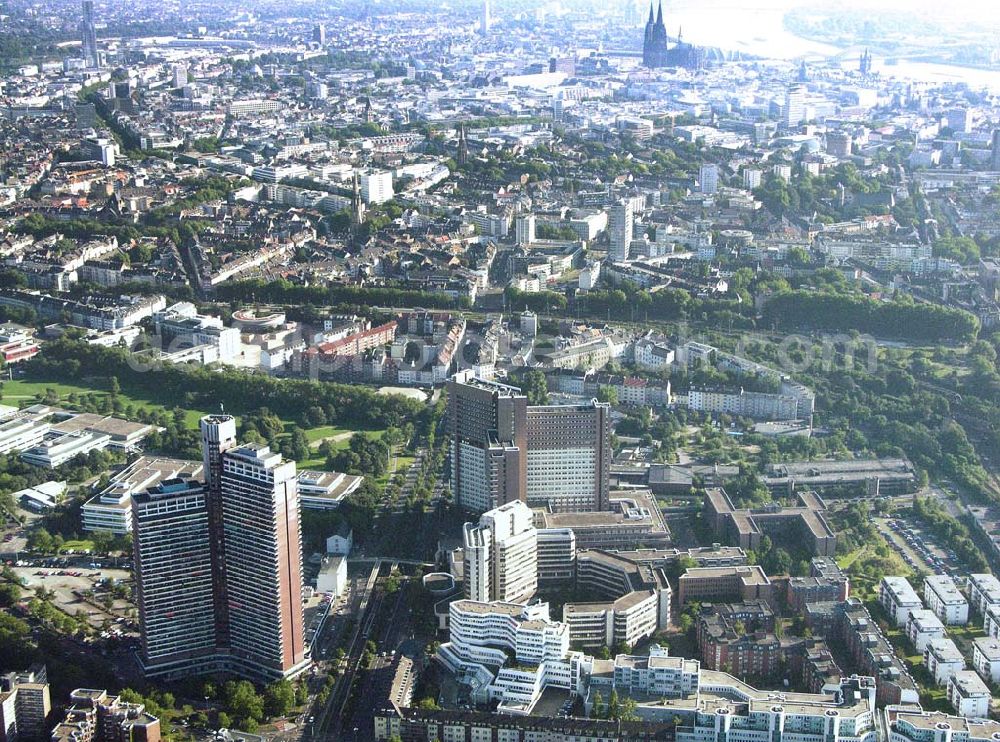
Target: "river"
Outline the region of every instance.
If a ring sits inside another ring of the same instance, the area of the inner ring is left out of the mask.
[[[700,45],[715,47],[773,59],[822,58],[842,57],[846,66],[855,67],[860,49],[844,49],[795,36],[784,28],[783,19],[786,12],[803,4],[800,0],[750,0],[744,3],[737,0],[675,0],[664,4],[665,23],[671,36],[681,27],[685,41]],[[974,88],[988,87],[1000,91],[1000,70],[984,70],[944,64],[919,63],[900,60],[896,65],[886,65],[885,61],[876,57],[872,68],[886,77],[934,83],[965,81]]]

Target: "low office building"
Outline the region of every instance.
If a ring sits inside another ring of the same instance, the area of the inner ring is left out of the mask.
[[[972,662],[973,667],[985,681],[993,683],[1000,683],[1000,641],[992,637],[982,637],[974,639]]]
[[[112,476],[106,487],[87,501],[82,508],[82,527],[85,532],[107,531],[115,535],[124,535],[132,531],[132,495],[154,487],[162,481],[174,479],[196,479],[202,475],[203,463],[160,457],[142,456],[126,466]]]
[[[971,607],[981,615],[985,616],[989,608],[995,606],[1000,606],[1000,581],[992,574],[970,574],[968,580],[969,600]]]
[[[608,647],[623,643],[631,646],[657,632],[660,603],[656,591],[635,591],[609,602],[564,604],[562,619],[569,626],[571,643],[585,648]]]
[[[945,636],[933,639],[929,641],[924,651],[924,663],[937,685],[944,686],[955,673],[966,669],[965,658],[951,639]]]
[[[626,558],[620,554],[598,550],[584,550],[577,553],[575,583],[578,592],[597,596],[606,600],[564,604],[563,619],[570,627],[571,643],[587,647],[612,646],[623,642],[631,645],[668,627],[672,592],[665,575],[661,569]]]
[[[958,715],[972,719],[988,719],[991,700],[990,690],[976,672],[969,670],[962,670],[952,675],[947,686],[947,698]]]
[[[574,531],[568,528],[559,529],[537,529],[537,577],[539,585],[567,583],[575,579],[576,559],[576,541]]]
[[[40,444],[24,450],[19,457],[26,463],[45,468],[53,469],[69,462],[77,456],[85,455],[93,450],[103,450],[111,443],[110,435],[87,431],[72,433],[50,433]]]
[[[221,363],[233,363],[242,351],[240,330],[236,328],[226,328],[220,318],[197,314],[195,306],[187,302],[180,302],[154,315],[154,327],[162,343],[161,348],[167,354],[183,348],[207,346],[214,350],[213,354]]]
[[[602,692],[606,698],[612,690],[629,695],[654,695],[666,698],[685,698],[698,691],[700,668],[698,661],[681,657],[670,656],[667,647],[655,644],[650,647],[648,655],[636,655],[620,654],[609,660],[593,660],[588,692],[592,698],[595,692]]]
[[[640,718],[655,722],[677,720],[676,742],[854,742],[877,742],[876,690],[874,678],[853,676],[841,679],[839,683],[816,694],[758,689],[726,673],[702,669],[697,693],[685,699],[639,698],[635,712]]]
[[[919,707],[890,707],[885,708],[886,728],[888,732],[888,742],[994,742],[1000,738],[1000,723],[982,718],[978,719],[950,715],[940,712],[921,711]]]
[[[923,653],[931,639],[945,636],[946,632],[944,625],[934,612],[926,609],[911,611],[906,626],[906,635],[919,653]]]
[[[569,651],[569,628],[565,623],[550,621],[548,603],[522,604],[457,600],[449,605],[449,641],[441,645],[434,657],[469,688],[470,697],[477,703],[499,702],[499,713],[528,714],[545,689],[550,687],[582,693],[584,678],[584,654]]]
[[[718,538],[731,540],[744,549],[758,549],[765,534],[777,543],[793,543],[797,546],[805,545],[817,556],[833,556],[836,549],[836,535],[823,515],[827,505],[813,492],[798,492],[799,507],[770,507],[758,509],[737,509],[723,488],[708,488],[705,493],[704,510],[706,521],[713,529]]]
[[[300,504],[303,509],[318,510],[330,510],[339,507],[345,498],[358,489],[364,480],[363,476],[344,474],[346,473],[303,470],[298,473],[297,478]]]
[[[570,528],[574,533],[578,549],[626,550],[642,547],[668,547],[670,543],[670,534],[660,509],[647,490],[627,493],[613,493],[610,502],[610,510],[604,511],[559,513],[535,509],[535,524],[538,529],[555,529]]]
[[[68,488],[66,482],[49,481],[12,493],[11,497],[24,508],[37,512],[43,512],[57,506]]]
[[[14,451],[20,451],[31,448],[41,443],[51,428],[51,424],[21,415],[9,416],[0,423],[0,454],[5,454]]]
[[[77,413],[54,409],[52,433],[92,433],[109,436],[107,447],[124,451],[134,451],[146,437],[156,430],[155,426],[149,424],[133,422],[119,418],[90,413]]]
[[[898,576],[884,576],[879,585],[879,601],[896,626],[900,628],[906,626],[910,613],[914,610],[922,609],[923,605],[918,595],[906,578]]]
[[[609,552],[636,562],[663,569],[668,569],[674,566],[682,558],[688,558],[694,561],[698,567],[727,567],[742,566],[746,564],[747,558],[746,552],[740,547],[723,546],[717,543],[710,546],[681,549],[674,548],[664,549],[643,548],[628,550],[608,550]]]
[[[842,491],[852,489],[871,497],[908,493],[917,489],[918,481],[915,467],[907,459],[851,459],[840,461],[816,461],[775,463],[770,466],[763,478],[764,485],[774,493],[790,494],[800,490],[810,490],[821,492],[828,490]]]
[[[750,566],[690,568],[679,579],[679,606],[683,607],[689,602],[744,602],[759,599],[770,602],[773,598],[771,582],[759,565]]]
[[[964,625],[968,623],[969,605],[951,577],[947,575],[930,575],[924,578],[924,591],[923,596],[927,606],[945,625]]]

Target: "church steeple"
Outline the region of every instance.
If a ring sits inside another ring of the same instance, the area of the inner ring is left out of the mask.
[[[663,26],[663,17],[662,0],[659,1],[658,11],[656,21],[656,26]]]
[[[360,228],[364,221],[364,216],[365,208],[361,193],[360,186],[359,176],[356,170],[353,175],[351,213],[350,239],[352,246],[356,243],[359,237]]]
[[[654,10],[653,3],[651,0],[650,6],[648,22],[648,26],[654,23]]]

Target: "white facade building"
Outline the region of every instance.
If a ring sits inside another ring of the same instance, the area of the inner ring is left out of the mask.
[[[352,550],[353,544],[353,532],[351,528],[345,525],[341,530],[327,538],[326,543],[326,552],[329,555],[342,556],[348,556]]]
[[[910,611],[923,608],[922,602],[914,589],[905,578],[898,576],[887,576],[882,579],[879,588],[879,602],[893,620],[897,628],[906,627]]]
[[[639,366],[647,368],[660,368],[669,366],[675,362],[675,351],[666,338],[649,336],[638,339],[635,343],[633,349],[634,362]]]
[[[0,422],[0,455],[13,451],[18,451],[33,447],[41,443],[51,428],[51,424],[24,417],[14,417]]]
[[[906,633],[918,652],[922,654],[931,640],[937,638],[945,636],[945,627],[935,613],[927,609],[911,610],[906,626]]]
[[[495,600],[514,603],[526,601],[536,593],[538,581],[537,532],[534,526],[532,512],[522,501],[514,501],[482,514],[478,525],[466,523],[463,530],[466,594],[471,600],[486,602]]]
[[[992,574],[971,574],[968,579],[969,599],[972,608],[985,617],[989,608],[993,606],[1000,606],[1000,581]]]
[[[700,663],[696,660],[670,656],[667,648],[655,643],[650,648],[648,656],[619,654],[614,658],[613,687],[621,693],[649,694],[670,698],[683,698],[699,690]]]
[[[582,693],[584,676],[584,654],[569,651],[569,629],[565,624],[549,620],[548,603],[522,604],[460,600],[449,605],[449,641],[441,645],[436,657],[447,669],[459,676],[470,689],[472,698],[478,702],[499,701],[498,713],[529,713],[545,688],[553,687]]]
[[[990,606],[987,609],[984,619],[984,630],[987,635],[996,639],[1000,639],[1000,606]]]
[[[945,636],[932,639],[927,645],[924,651],[924,662],[928,670],[933,677],[937,685],[944,686],[955,673],[966,669],[965,658],[951,639]]]
[[[39,444],[22,452],[20,458],[27,463],[34,465],[52,469],[67,463],[77,456],[88,453],[92,450],[104,450],[111,442],[111,436],[93,431],[80,431],[54,435],[45,439]]]
[[[991,720],[966,718],[961,716],[953,716],[938,712],[915,710],[911,707],[890,707],[885,708],[888,736],[888,742],[995,742],[1000,734],[1000,723]]]
[[[535,242],[536,238],[535,232],[536,230],[536,218],[534,214],[524,214],[516,217],[515,227],[516,243],[520,245],[529,245]]]
[[[318,593],[327,593],[337,597],[343,594],[347,583],[347,558],[336,556],[328,556],[323,558],[317,578],[316,589]]]
[[[394,195],[392,177],[392,173],[387,170],[361,175],[360,180],[360,188],[363,201],[367,204],[377,204],[386,202],[392,199]]]
[[[974,668],[984,680],[994,683],[1000,683],[1000,641],[992,637],[981,637],[975,639],[973,645],[973,654],[972,663]]]
[[[947,575],[928,575],[924,581],[924,599],[928,608],[934,612],[942,622],[948,625],[964,625],[968,622],[969,604],[958,589],[953,579]]]
[[[947,688],[947,697],[958,715],[968,718],[983,719],[988,718],[991,699],[990,691],[983,681],[974,671],[964,670],[954,674],[950,679]]]
[[[678,718],[676,742],[877,742],[877,730],[875,678],[854,676],[841,679],[839,684],[826,686],[821,693],[795,693],[755,688],[726,673],[701,670],[699,682],[699,697],[695,703],[665,699],[637,705],[636,713],[640,718],[660,721]]]

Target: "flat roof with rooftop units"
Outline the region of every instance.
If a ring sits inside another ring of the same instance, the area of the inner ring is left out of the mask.
[[[129,534],[132,529],[132,495],[152,487],[165,480],[181,478],[188,479],[201,477],[203,467],[202,462],[182,460],[164,457],[142,456],[126,466],[113,475],[106,487],[87,501],[82,508],[83,530],[89,532],[105,530],[117,535]]]
[[[363,481],[364,477],[335,472],[304,470],[299,472],[297,479],[300,502],[303,508],[316,510],[333,509],[338,508],[344,498],[358,489]]]

